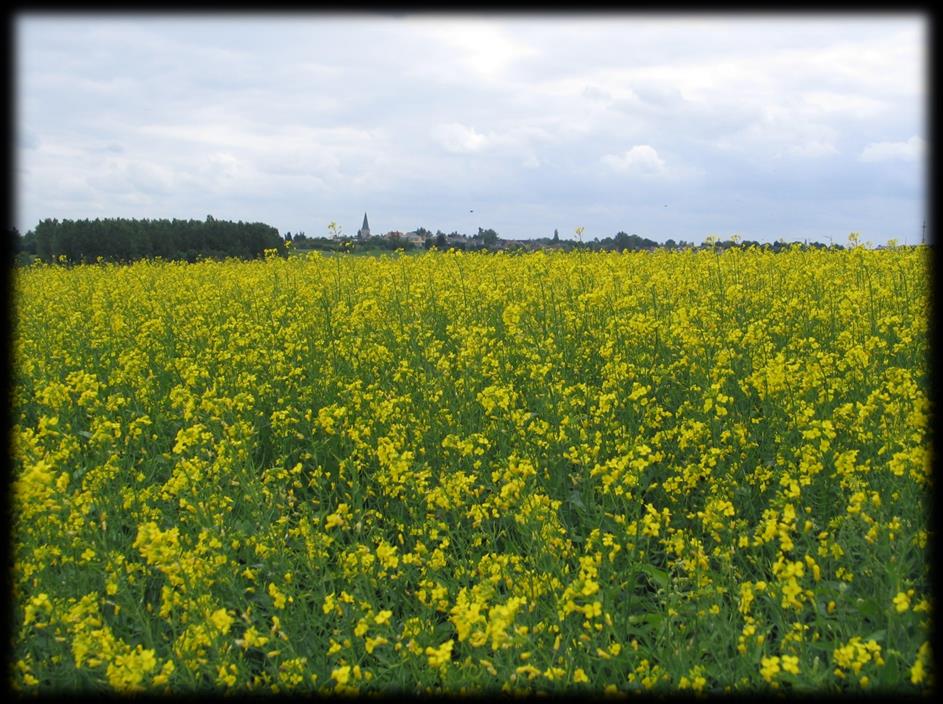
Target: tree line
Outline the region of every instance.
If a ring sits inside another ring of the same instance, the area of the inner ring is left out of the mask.
[[[332,236],[310,237],[301,232],[294,235],[289,231],[284,237],[294,250],[351,251],[382,251],[427,249],[474,251],[527,251],[537,249],[546,249],[602,251],[647,251],[659,249],[711,249],[716,250],[757,248],[774,252],[789,250],[796,243],[779,240],[772,242],[762,242],[734,237],[724,241],[713,235],[700,244],[670,238],[663,242],[621,231],[613,236],[583,240],[561,238],[556,229],[553,236],[514,240],[503,239],[493,228],[478,228],[477,236],[454,232],[447,234],[438,229],[435,234],[420,226],[414,232],[424,238],[423,244],[416,244],[395,236],[374,236],[364,239],[347,236]],[[804,243],[798,245],[804,249],[843,249],[841,244]]]
[[[694,249],[711,248],[715,250],[756,247],[775,252],[791,248],[793,244],[780,240],[769,244],[733,237],[725,241],[713,235],[700,245],[669,239],[662,243],[622,231],[611,237],[577,240],[561,238],[555,229],[554,236],[522,240],[505,240],[493,229],[478,228],[477,236],[438,231],[434,233],[420,226],[414,232],[425,239],[420,245],[396,236],[377,236],[361,239],[335,233],[331,236],[309,237],[302,232],[281,236],[276,228],[263,223],[249,223],[218,220],[208,215],[205,220],[132,219],[118,218],[71,220],[46,219],[21,237],[14,227],[10,231],[17,263],[27,264],[37,258],[46,262],[91,263],[99,260],[125,262],[148,258],[194,262],[202,258],[221,259],[231,257],[247,259],[261,257],[268,248],[283,254],[290,250],[320,250],[329,252],[384,251],[426,249],[480,251],[549,249],[603,251],[633,251],[661,249]],[[803,248],[843,249],[842,245],[815,242],[798,245]]]
[[[117,218],[73,220],[45,219],[23,237],[19,247],[22,254],[35,256],[46,262],[90,263],[100,260],[122,262],[158,257],[168,260],[184,260],[192,262],[200,258],[254,258],[262,256],[267,248],[284,252],[284,241],[276,228],[263,223],[230,222],[207,216],[206,220],[133,219]]]

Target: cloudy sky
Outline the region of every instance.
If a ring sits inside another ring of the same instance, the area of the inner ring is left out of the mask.
[[[45,218],[125,217],[223,219],[266,222],[284,232],[324,235],[330,221],[354,235],[367,211],[373,232],[425,228],[471,233],[488,226],[509,239],[572,234],[582,225],[585,238],[610,236],[621,230],[661,241],[670,238],[700,242],[707,236],[844,242],[853,230],[865,241],[919,241],[926,200],[927,19],[920,15],[488,15],[30,15],[16,16],[16,226],[24,233]]]

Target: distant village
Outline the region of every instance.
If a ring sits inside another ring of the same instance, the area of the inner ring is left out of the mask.
[[[330,236],[313,238],[300,234],[286,233],[285,240],[292,243],[295,249],[336,249],[340,247],[363,249],[432,249],[493,250],[529,250],[563,248],[568,244],[578,244],[561,240],[556,232],[554,237],[531,239],[503,239],[492,229],[479,228],[477,234],[469,235],[453,232],[447,234],[439,230],[434,233],[422,227],[407,232],[392,230],[382,234],[373,234],[370,228],[368,214],[364,213],[363,222],[355,236],[345,236],[335,228]]]
[[[406,232],[394,230],[378,235],[371,233],[367,213],[364,213],[362,225],[354,236],[345,235],[332,223],[330,236],[309,237],[302,233],[285,233],[285,243],[297,250],[360,251],[379,250],[454,249],[470,251],[523,251],[580,249],[610,251],[637,251],[663,249],[682,249],[711,247],[719,249],[756,247],[778,251],[798,243],[802,248],[843,249],[841,245],[830,242],[826,244],[806,241],[799,243],[780,240],[773,243],[745,240],[735,236],[722,240],[715,236],[708,236],[701,244],[668,238],[662,242],[621,231],[612,236],[589,239],[563,239],[555,229],[552,236],[523,239],[503,239],[495,230],[479,228],[477,234],[469,235],[452,232],[447,234],[438,229],[435,233],[422,227]]]
[[[9,229],[17,264],[26,266],[36,261],[74,263],[104,261],[128,262],[148,257],[191,262],[204,258],[222,259],[227,257],[248,258],[261,257],[267,250],[281,253],[313,251],[363,253],[435,250],[440,251],[527,252],[543,250],[588,251],[723,250],[756,248],[771,252],[789,251],[795,248],[841,250],[860,246],[871,249],[928,247],[925,223],[918,244],[888,240],[886,245],[873,246],[868,242],[859,243],[860,233],[849,233],[847,245],[838,244],[829,236],[827,245],[819,242],[778,240],[772,243],[743,239],[733,234],[725,240],[710,234],[699,244],[668,238],[661,242],[622,231],[607,237],[584,237],[582,228],[576,229],[576,239],[561,237],[556,230],[549,236],[521,239],[504,239],[493,229],[478,228],[477,234],[433,232],[422,227],[406,232],[393,230],[379,236],[372,234],[366,212],[356,235],[347,235],[332,222],[326,235],[309,237],[302,232],[281,234],[275,227],[262,223],[231,222],[207,215],[206,220],[101,218],[93,220],[44,219],[22,236],[15,227]]]

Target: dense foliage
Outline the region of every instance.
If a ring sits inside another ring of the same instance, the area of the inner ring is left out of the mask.
[[[283,241],[276,229],[263,223],[248,223],[217,220],[208,215],[206,220],[129,219],[117,218],[73,220],[44,219],[26,236],[32,239],[26,244],[35,249],[35,254],[46,262],[62,260],[72,263],[94,262],[98,260],[127,262],[143,258],[159,257],[164,259],[194,261],[200,257],[222,258],[227,257],[248,258],[261,257],[265,249],[283,249]]]
[[[576,253],[270,257],[259,261],[27,267],[15,271],[12,657],[15,686],[22,690],[375,690],[707,690],[926,691],[931,683],[928,495],[931,489],[927,343],[928,274],[925,250],[848,251]]]

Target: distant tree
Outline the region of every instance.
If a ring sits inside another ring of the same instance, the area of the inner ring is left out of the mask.
[[[46,219],[39,222],[35,228],[37,254],[45,261],[53,261],[53,252],[57,247],[57,243],[53,240],[58,232],[57,223],[55,220]]]
[[[419,227],[415,229],[416,234],[424,238],[428,238],[432,236],[431,232],[423,227]]]
[[[478,229],[478,237],[481,239],[482,243],[488,246],[496,244],[499,238],[497,232],[491,228],[483,230],[480,226]]]
[[[10,240],[15,263],[21,265],[27,265],[36,260],[36,251],[35,234],[31,231],[27,232],[26,235],[21,235],[16,227],[10,227],[8,233]]]
[[[194,260],[198,257],[260,257],[266,248],[284,251],[284,241],[275,228],[261,223],[237,223],[215,220],[209,215],[205,221],[187,220],[136,220],[117,218],[71,221],[44,220],[37,225],[35,232],[37,254],[46,261],[52,261],[63,255],[69,262],[93,262],[100,258],[112,261],[129,261],[144,257],[159,256],[166,259]]]
[[[34,231],[30,230],[26,234],[21,236],[16,227],[13,227],[10,232],[14,245],[16,251],[32,255],[37,254],[36,243],[36,235]]]

